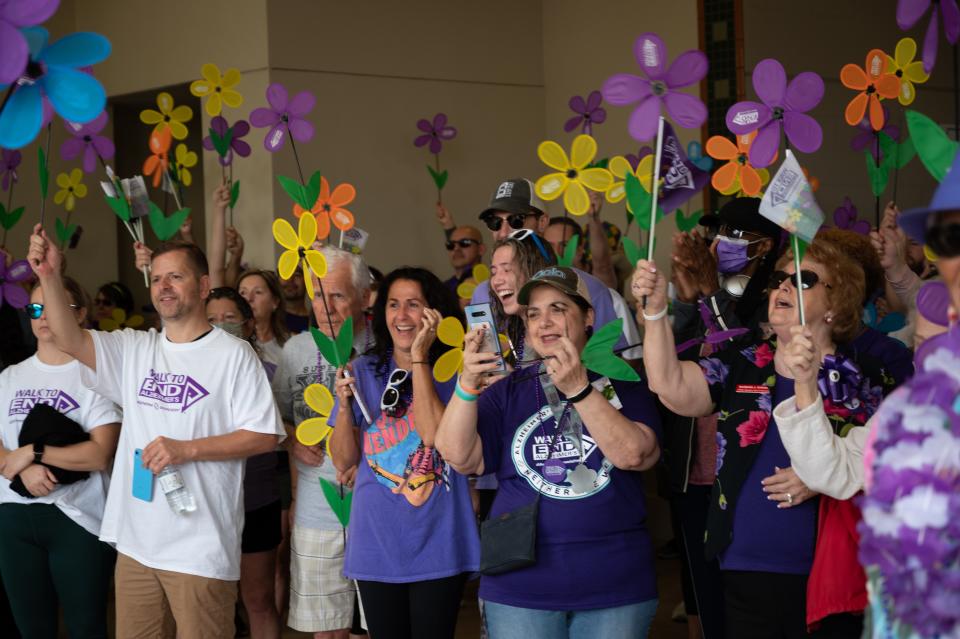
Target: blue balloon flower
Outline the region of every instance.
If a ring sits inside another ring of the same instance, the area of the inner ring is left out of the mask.
[[[85,32],[73,33],[48,46],[48,31],[41,27],[31,27],[20,30],[29,45],[29,61],[23,74],[13,87],[12,93],[0,114],[0,147],[15,149],[28,145],[39,134],[43,117],[43,99],[47,98],[56,113],[66,120],[78,123],[89,122],[98,116],[106,105],[106,95],[101,83],[91,75],[78,69],[104,61],[112,51],[109,40],[100,34]]]

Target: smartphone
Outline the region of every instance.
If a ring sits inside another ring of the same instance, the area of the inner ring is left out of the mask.
[[[153,497],[154,474],[142,464],[142,449],[137,449],[134,451],[133,470],[132,493],[134,497],[150,503]]]
[[[465,311],[468,329],[472,330],[482,325],[486,327],[484,335],[484,341],[481,345],[479,352],[495,353],[498,357],[499,368],[491,372],[502,373],[507,371],[502,352],[492,308],[491,303],[481,303],[466,306]]]

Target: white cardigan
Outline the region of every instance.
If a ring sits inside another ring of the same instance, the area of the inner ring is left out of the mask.
[[[864,478],[864,451],[869,432],[873,425],[872,418],[862,427],[852,428],[844,438],[836,435],[824,411],[822,399],[818,396],[816,402],[801,411],[797,411],[795,397],[791,397],[779,404],[773,413],[785,448],[791,459],[792,468],[807,487],[816,492],[841,500],[850,498],[863,488]]]

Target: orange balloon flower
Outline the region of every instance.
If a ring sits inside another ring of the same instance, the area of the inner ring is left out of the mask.
[[[143,167],[143,173],[148,176],[153,175],[153,180],[152,184],[154,188],[159,187],[163,174],[168,170],[168,153],[171,143],[171,131],[169,127],[164,127],[161,129],[155,129],[151,134],[149,140],[149,145],[152,155],[145,160]]]
[[[845,119],[848,125],[857,126],[863,119],[869,108],[869,119],[871,126],[877,132],[883,128],[885,120],[879,98],[894,99],[898,97],[900,90],[900,79],[893,73],[886,73],[888,56],[881,49],[873,49],[867,55],[864,69],[852,63],[841,68],[840,80],[845,87],[861,92],[850,101],[845,110]]]
[[[719,168],[713,175],[711,183],[714,189],[721,192],[728,192],[735,182],[739,182],[743,193],[752,197],[758,195],[762,187],[762,180],[756,169],[750,163],[748,157],[750,147],[757,134],[757,130],[745,135],[737,136],[736,145],[727,138],[719,135],[711,137],[707,142],[705,148],[708,154],[716,160],[728,160],[727,164]]]
[[[353,214],[344,207],[352,202],[356,196],[356,191],[354,186],[348,183],[338,184],[331,193],[329,182],[322,176],[320,193],[311,211],[317,220],[317,238],[323,240],[329,236],[331,223],[342,232],[351,229],[355,222]],[[293,210],[294,216],[298,218],[304,213],[304,209],[295,203]]]

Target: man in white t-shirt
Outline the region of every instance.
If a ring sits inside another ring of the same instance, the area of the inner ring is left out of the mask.
[[[101,540],[116,544],[118,557],[115,574],[118,638],[161,636],[168,627],[171,612],[180,638],[233,637],[243,518],[242,486],[244,458],[274,450],[284,431],[263,369],[250,345],[209,324],[204,305],[210,288],[206,258],[196,245],[174,242],[164,244],[151,256],[151,299],[164,324],[163,332],[126,330],[110,333],[81,330],[72,319],[60,276],[61,254],[37,224],[31,237],[28,259],[43,286],[47,319],[57,347],[82,362],[84,384],[123,407],[124,417],[101,529]],[[142,448],[142,464],[154,474],[169,466],[176,466],[196,503],[195,511],[177,515],[167,503],[158,482],[153,481],[152,500],[145,500],[141,485],[134,489],[134,454]]]
[[[288,432],[287,446],[295,461],[297,473],[291,546],[291,581],[288,625],[298,631],[314,633],[314,639],[347,639],[352,623],[356,592],[352,581],[343,577],[344,547],[343,529],[324,496],[320,481],[352,483],[353,472],[339,477],[332,461],[326,457],[324,442],[311,447],[301,444],[294,435],[295,426],[307,419],[318,416],[303,400],[306,386],[317,383],[324,385],[333,393],[337,370],[321,357],[310,332],[303,332],[289,339],[284,346],[282,360],[272,382],[274,393]],[[363,310],[369,303],[371,278],[369,270],[359,255],[325,245],[322,250],[328,265],[327,275],[323,278],[323,299],[315,279],[314,286],[317,293],[312,302],[317,325],[326,335],[338,334],[346,318],[352,318],[354,329],[354,350],[361,355],[373,346],[372,332],[366,326]],[[371,403],[380,398],[363,398]]]

